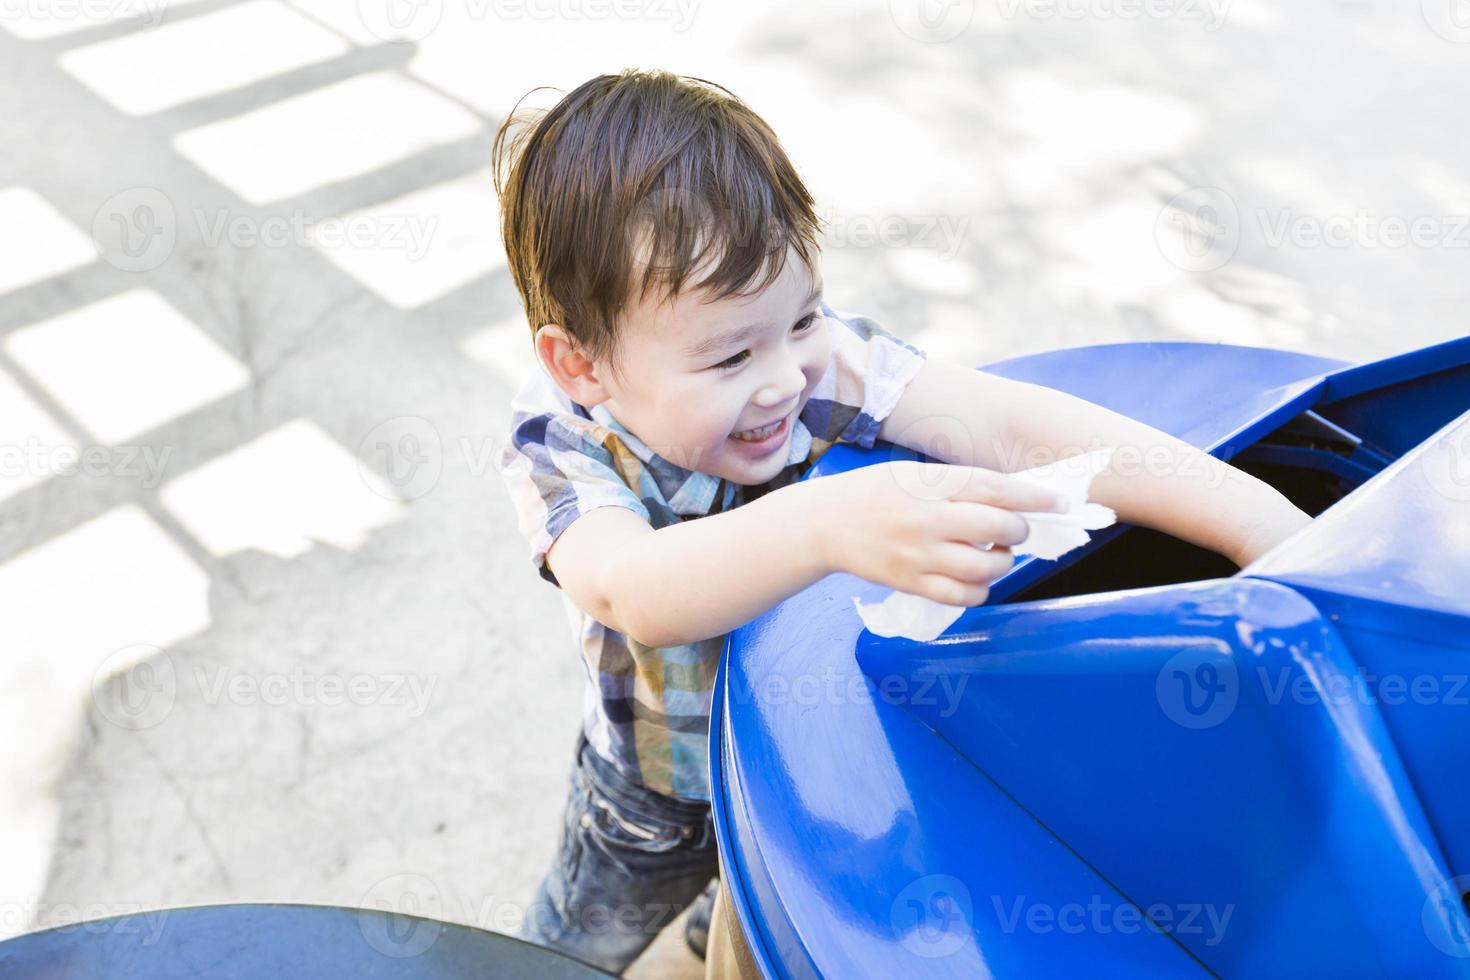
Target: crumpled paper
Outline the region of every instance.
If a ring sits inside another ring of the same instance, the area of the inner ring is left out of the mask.
[[[1090,540],[1089,532],[1115,524],[1116,514],[1111,508],[1086,500],[1092,479],[1107,467],[1114,450],[1108,448],[1065,458],[1058,461],[1011,474],[1059,494],[1069,500],[1070,508],[1064,512],[1017,512],[1028,524],[1030,532],[1026,541],[1010,549],[1017,556],[1030,554],[1053,561]],[[878,636],[899,636],[919,641],[931,641],[945,631],[966,609],[895,590],[881,602],[865,603],[853,596],[853,602],[867,629]],[[990,548],[991,543],[977,543],[977,547]]]

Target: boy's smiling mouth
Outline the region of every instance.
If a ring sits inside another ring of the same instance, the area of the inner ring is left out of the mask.
[[[784,439],[790,424],[790,414],[774,423],[758,428],[730,434],[729,439],[753,450],[766,451],[773,449]]]

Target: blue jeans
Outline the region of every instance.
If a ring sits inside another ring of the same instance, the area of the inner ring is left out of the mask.
[[[651,943],[658,933],[682,913],[718,873],[718,857],[709,803],[668,797],[628,778],[591,748],[584,735],[579,738],[557,856],[523,922],[519,937],[560,951],[611,972],[620,973]]]

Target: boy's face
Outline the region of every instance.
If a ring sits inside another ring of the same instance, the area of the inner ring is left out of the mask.
[[[809,395],[825,371],[831,351],[827,328],[819,312],[821,284],[795,250],[789,249],[780,276],[761,292],[710,301],[708,293],[688,290],[673,298],[650,296],[622,311],[622,378],[605,363],[597,363],[583,394],[600,395],[613,417],[657,453],[675,464],[750,486],[775,478],[786,464],[792,428]],[[774,436],[752,442],[734,436],[778,420],[781,424]]]

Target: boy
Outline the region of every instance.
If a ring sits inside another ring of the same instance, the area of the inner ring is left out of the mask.
[[[1156,528],[1246,563],[1311,520],[1272,488],[1155,429],[1057,391],[937,361],[865,318],[841,314],[823,302],[813,201],[767,124],[720,86],[655,71],[595,77],[519,129],[514,115],[496,136],[496,177],[510,268],[528,314],[539,369],[514,396],[510,436],[498,462],[541,577],[561,589],[589,681],[558,856],[525,920],[524,936],[617,972],[633,960],[667,922],[708,889],[718,867],[710,817],[706,750],[711,687],[725,634],[830,573],[840,571],[952,605],[980,605],[1028,532],[1017,512],[1065,506],[1005,472],[1064,456],[1092,441],[1117,447],[1111,467],[1093,481],[1091,495],[1125,521]],[[945,465],[890,460],[824,479],[797,482],[828,446],[842,441],[870,448],[877,439],[919,450]],[[691,946],[711,912],[704,901],[691,912]],[[1163,448],[1177,465],[1141,466]]]

